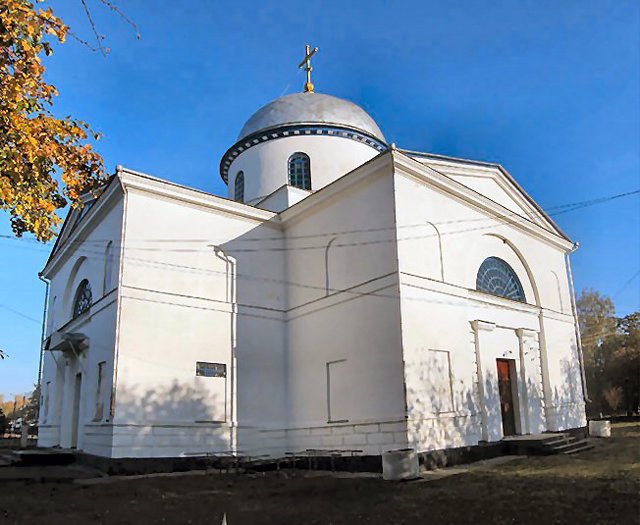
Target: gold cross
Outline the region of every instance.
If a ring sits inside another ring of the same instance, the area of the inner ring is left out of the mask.
[[[305,84],[304,91],[314,93],[314,85],[311,81],[311,72],[313,69],[311,65],[310,60],[315,54],[318,50],[317,46],[311,51],[310,45],[306,44],[306,54],[305,58],[299,65],[299,69],[305,69],[307,73],[307,81]]]

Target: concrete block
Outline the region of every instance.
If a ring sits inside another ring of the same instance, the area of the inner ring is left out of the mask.
[[[397,432],[395,433],[394,434],[394,443],[403,446],[401,447],[407,446],[408,442],[408,436],[406,432]]]
[[[611,437],[611,426],[610,421],[597,421],[589,421],[588,429],[589,431],[589,435],[595,437]]]
[[[335,435],[344,435],[353,434],[354,432],[354,426],[352,425],[342,425],[338,426],[335,426],[331,427],[331,433]]]
[[[300,428],[296,429],[292,429],[288,431],[289,438],[290,437],[295,438],[303,436],[309,436],[311,433],[309,428]]]
[[[366,446],[366,435],[362,434],[353,434],[351,435],[347,435],[343,437],[343,444],[351,446]]]
[[[286,431],[281,429],[277,429],[279,430],[267,430],[261,431],[258,435],[260,439],[264,438],[268,438],[270,439],[274,438],[283,439],[286,437]]]
[[[140,442],[134,438],[136,437],[132,435],[119,435],[114,437],[113,442],[114,447],[128,447],[135,444]]]
[[[383,433],[377,432],[379,433],[372,433],[367,435],[366,438],[368,444],[375,445],[391,444],[394,443],[394,433],[388,432]]]
[[[380,425],[376,423],[376,424],[355,425],[355,431],[361,433],[376,433],[380,431]]]
[[[330,436],[325,436],[321,437],[321,442],[322,446],[338,446],[343,444],[343,436],[338,436],[332,435]]]
[[[380,423],[379,427],[381,432],[406,432],[407,426],[406,422],[397,422],[395,423]]]
[[[398,480],[415,479],[419,477],[419,465],[417,453],[412,449],[404,449],[406,450],[390,451],[382,454],[383,476],[383,480]]]

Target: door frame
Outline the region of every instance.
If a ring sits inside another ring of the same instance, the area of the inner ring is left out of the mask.
[[[512,411],[513,419],[514,435],[522,435],[522,424],[520,411],[519,382],[516,365],[516,360],[502,357],[500,358],[496,358],[496,368],[499,362],[506,362],[508,367],[508,372],[511,394],[511,401],[513,406]],[[498,374],[498,392],[500,403],[500,410],[502,426],[502,431],[503,437],[508,436],[505,432],[505,423],[502,411],[502,400],[499,385],[499,372]]]

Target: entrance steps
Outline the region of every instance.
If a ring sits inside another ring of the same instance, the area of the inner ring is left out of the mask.
[[[49,465],[66,465],[75,462],[75,455],[70,450],[46,449],[30,449],[5,451],[0,451],[0,467],[14,466],[15,467]]]
[[[511,436],[502,439],[507,446],[509,453],[521,455],[542,455],[563,454],[567,455],[576,454],[594,448],[594,445],[587,440],[572,436],[568,433],[548,433],[544,434]]]

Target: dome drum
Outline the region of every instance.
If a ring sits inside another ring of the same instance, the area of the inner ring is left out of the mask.
[[[230,166],[242,153],[259,144],[281,138],[300,136],[324,136],[344,138],[366,144],[378,153],[387,150],[386,140],[377,124],[365,110],[352,102],[325,94],[304,92],[291,94],[274,100],[257,111],[244,125],[237,141],[224,155],[220,164],[220,173],[223,180],[228,183]]]
[[[374,136],[345,126],[309,124],[296,124],[275,127],[271,129],[260,130],[240,140],[223,155],[220,165],[220,173],[223,180],[228,184],[229,170],[231,165],[240,154],[254,146],[268,141],[286,137],[307,136],[322,136],[343,138],[359,142],[368,146],[380,153],[387,150],[386,143]]]

